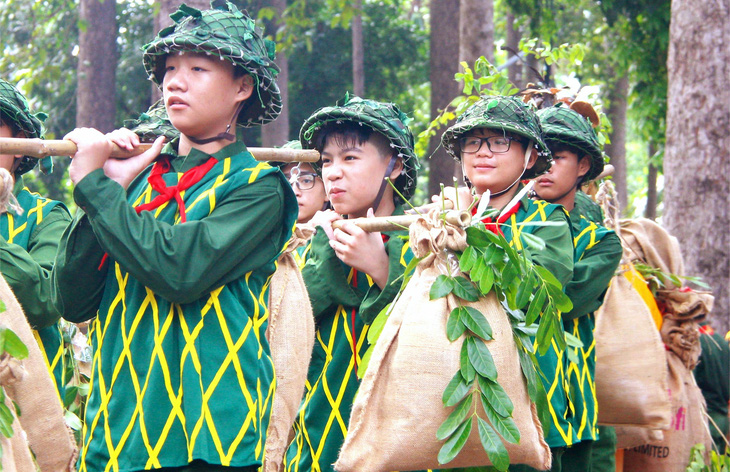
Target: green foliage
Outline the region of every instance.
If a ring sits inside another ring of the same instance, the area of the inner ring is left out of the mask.
[[[318,1],[295,1],[288,7],[284,17],[286,24],[280,31],[289,62],[289,108],[292,139],[297,137],[301,123],[318,108],[332,105],[343,96],[345,91],[352,90],[352,40],[349,26],[354,10],[351,2],[336,0]],[[428,105],[424,98],[424,86],[428,81],[428,32],[424,25],[424,10],[407,10],[405,3],[395,0],[363,1],[363,26],[365,85],[367,98],[395,103],[410,115],[417,109],[420,120],[410,125],[414,126],[423,121],[424,108]],[[340,3],[345,4],[342,8],[332,6]]]
[[[73,430],[76,441],[80,444],[83,424],[82,419],[90,389],[89,378],[80,372],[80,361],[91,363],[91,350],[86,341],[86,337],[76,324],[60,320],[60,328],[63,334],[63,360],[64,372],[61,380],[65,388],[65,395],[62,400],[66,424]]]
[[[705,464],[705,446],[702,444],[697,444],[690,450],[690,462],[686,469],[686,472],[730,472],[730,449],[726,450],[724,454],[719,454],[714,450],[710,451],[709,458],[709,463]]]
[[[475,61],[473,68],[465,62],[460,63],[463,72],[455,73],[455,80],[462,84],[462,93],[454,98],[428,125],[425,130],[418,134],[415,146],[417,155],[427,155],[430,139],[436,135],[438,130],[448,126],[452,123],[483,96],[506,96],[515,95],[519,90],[510,82],[507,70],[498,68],[487,60],[483,55]],[[562,44],[557,47],[552,47],[549,43],[540,42],[536,39],[522,40],[520,44],[520,49],[524,54],[533,56],[550,64],[559,63],[569,65],[579,63],[583,58],[585,53],[583,47],[579,44]]]
[[[648,286],[652,292],[656,296],[657,290],[676,288],[681,288],[683,285],[683,280],[693,283],[705,289],[710,289],[710,286],[703,281],[700,277],[680,276],[671,273],[667,273],[658,268],[652,267],[639,262],[635,262],[634,267],[642,276],[646,281]]]
[[[544,354],[552,342],[564,350],[567,344],[560,319],[560,311],[568,311],[573,307],[557,279],[544,268],[534,265],[527,250],[517,251],[502,236],[493,233],[480,224],[467,228],[467,248],[458,256],[460,268],[468,277],[441,274],[435,279],[429,293],[430,299],[436,299],[450,295],[460,304],[447,316],[446,337],[452,342],[464,336],[460,356],[460,367],[443,393],[443,406],[455,408],[437,431],[437,439],[445,441],[438,455],[440,464],[446,464],[455,458],[462,449],[475,422],[482,446],[493,464],[494,470],[505,471],[510,463],[504,442],[519,443],[520,434],[512,418],[514,406],[504,389],[499,385],[495,362],[486,344],[493,339],[493,331],[486,317],[473,307],[461,305],[493,292],[509,315],[530,397],[537,404],[546,405],[547,399],[540,378],[541,372],[535,356],[535,349]],[[486,418],[481,417],[474,401],[475,394],[479,399]],[[532,244],[540,246],[541,240],[533,235]]]

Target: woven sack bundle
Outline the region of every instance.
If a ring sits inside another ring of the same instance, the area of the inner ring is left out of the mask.
[[[269,323],[266,334],[269,343],[276,376],[276,388],[267,435],[263,472],[275,472],[280,471],[294,420],[303,396],[314,342],[314,320],[307,290],[293,253],[311,237],[313,228],[297,225],[293,234],[284,251],[279,258],[277,268],[272,278],[269,291]]]
[[[458,305],[453,295],[433,300],[429,300],[429,291],[435,279],[449,267],[447,251],[463,251],[467,245],[464,229],[443,222],[434,211],[410,226],[410,244],[415,257],[422,258],[406,287],[396,301],[374,348],[370,362],[354,403],[346,439],[335,467],[340,472],[384,472],[443,468],[436,458],[444,442],[437,440],[436,431],[454,409],[444,407],[441,396],[460,365],[460,354],[464,336],[451,343],[446,336],[446,324],[450,311]],[[495,361],[499,382],[514,404],[513,419],[520,433],[519,445],[505,442],[511,464],[526,464],[541,470],[550,468],[551,457],[534,404],[530,400],[522,373],[517,349],[508,317],[495,296],[491,294],[473,303],[463,303],[484,313],[492,329],[494,339],[485,343]],[[474,427],[463,449],[446,467],[450,468],[489,465],[490,461],[482,446],[477,429]],[[474,402],[481,417],[485,416],[476,392]]]
[[[657,312],[654,300],[642,277],[632,266],[625,245],[622,269],[611,281],[603,304],[596,314],[595,340],[596,344],[596,395],[599,407],[598,414],[598,424],[616,426],[639,426],[654,429],[666,429],[670,422],[670,404],[667,387],[665,351],[652,311]],[[621,228],[618,221],[618,209],[615,203],[615,192],[610,183],[604,183],[599,191],[599,199],[606,215],[606,227],[615,231],[621,237]]]

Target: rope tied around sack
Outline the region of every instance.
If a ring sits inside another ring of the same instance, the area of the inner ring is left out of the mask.
[[[467,246],[465,229],[460,226],[454,225],[444,220],[438,208],[433,208],[427,213],[423,215],[414,223],[410,227],[410,246],[415,257],[422,259],[418,267],[426,267],[436,263],[435,259],[445,262],[449,260],[448,253],[461,252],[465,250]]]
[[[297,224],[294,229],[293,233],[285,248],[281,254],[290,254],[296,251],[300,247],[306,245],[311,237],[315,232],[315,228],[307,224]]]
[[[13,193],[14,179],[8,170],[2,168],[0,171],[0,214],[6,213],[10,209],[17,214],[22,214],[23,211]]]

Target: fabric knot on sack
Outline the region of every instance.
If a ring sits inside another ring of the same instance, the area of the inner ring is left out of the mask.
[[[462,251],[467,247],[466,234],[464,228],[448,223],[441,218],[441,214],[438,208],[433,208],[410,226],[410,245],[415,257],[424,259],[418,265],[424,267],[433,264],[435,258],[445,259],[444,250],[455,251]]]

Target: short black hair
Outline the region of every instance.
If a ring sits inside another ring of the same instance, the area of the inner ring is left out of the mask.
[[[4,125],[9,127],[11,131],[12,136],[16,136],[20,134],[21,130],[16,121],[11,118],[6,112],[0,110],[0,126]]]
[[[398,157],[398,150],[392,146],[390,141],[386,136],[370,127],[361,123],[352,121],[344,121],[340,122],[331,122],[325,123],[316,137],[314,146],[321,154],[329,139],[333,139],[336,144],[342,148],[354,145],[354,144],[361,145],[369,141],[376,148],[382,159],[389,159]],[[407,176],[405,172],[400,174],[393,181],[394,186],[398,189],[405,188]],[[403,201],[398,194],[394,192],[394,201],[397,205]],[[402,163],[405,168],[406,162],[402,157]]]
[[[369,126],[360,124],[352,121],[346,121],[339,123],[333,122],[326,123],[318,134],[315,144],[315,148],[321,153],[331,137],[337,145],[341,147],[350,146],[354,144],[361,145],[369,141],[375,147],[383,158],[389,158],[397,155],[396,150],[390,146],[390,141],[383,135]]]

